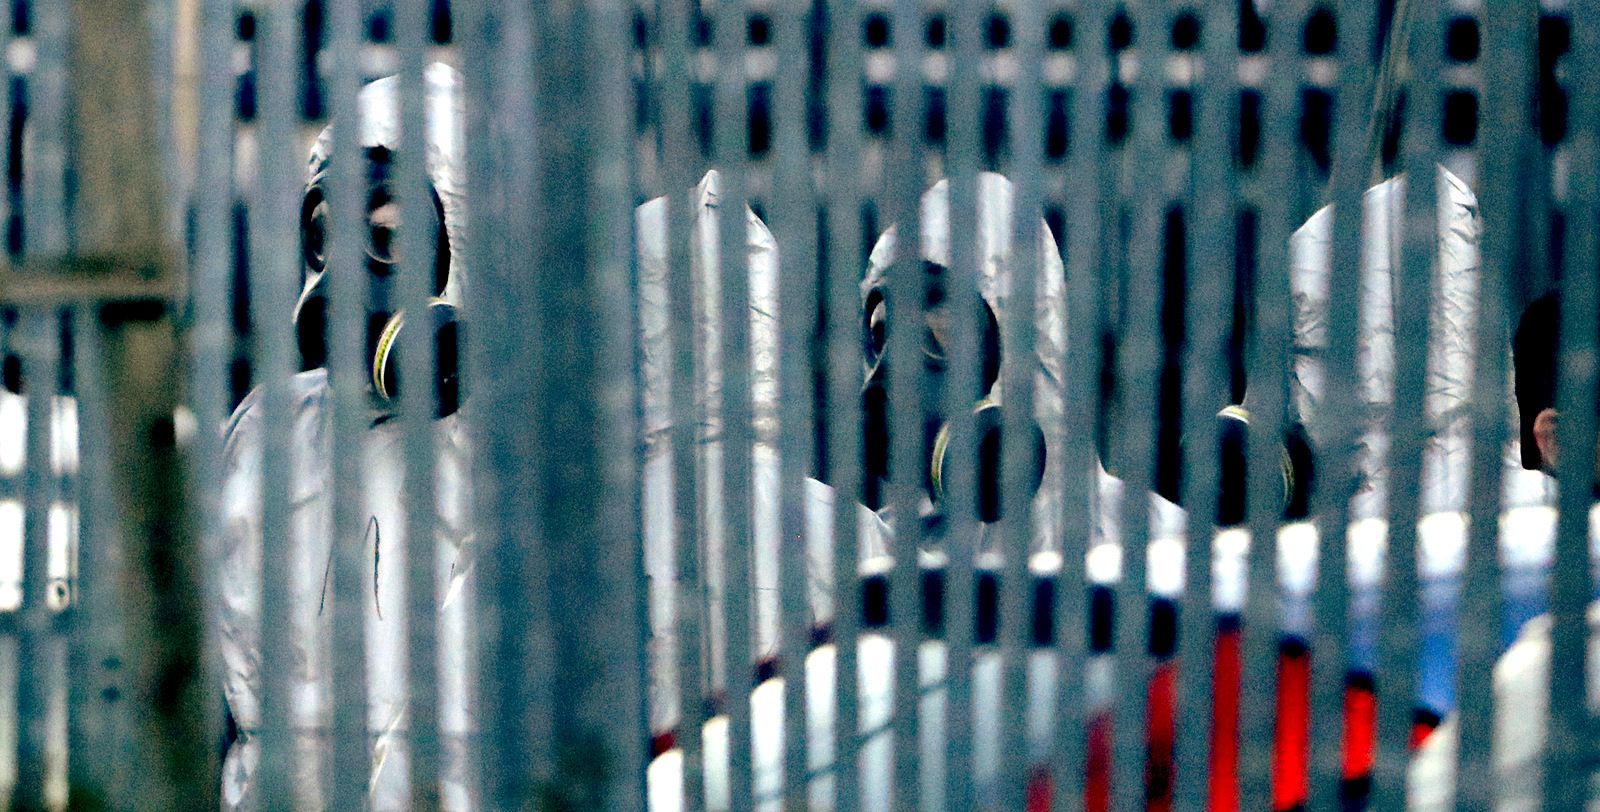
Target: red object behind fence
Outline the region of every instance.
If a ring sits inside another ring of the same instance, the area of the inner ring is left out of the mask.
[[[1280,647],[1275,741],[1273,745],[1272,807],[1277,812],[1303,807],[1308,794],[1309,778],[1311,660],[1306,645],[1292,639]],[[1209,809],[1213,812],[1238,812],[1237,780],[1241,655],[1238,627],[1226,627],[1218,632],[1215,656]],[[1149,749],[1147,755],[1147,807],[1150,812],[1166,812],[1170,809],[1176,724],[1175,712],[1176,662],[1160,662],[1152,676],[1149,697]],[[1342,775],[1347,789],[1365,783],[1374,765],[1376,702],[1369,676],[1358,674],[1347,679],[1343,733],[1345,743]],[[1102,712],[1087,721],[1084,795],[1086,812],[1105,812],[1109,805],[1111,770],[1111,718]],[[1027,812],[1050,812],[1053,786],[1048,769],[1033,772],[1027,792]],[[1438,722],[1433,716],[1421,712],[1410,737],[1411,750],[1421,745]]]

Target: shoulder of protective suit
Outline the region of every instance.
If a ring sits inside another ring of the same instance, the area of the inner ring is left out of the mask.
[[[224,456],[230,459],[236,457],[242,450],[241,443],[257,443],[262,417],[262,387],[256,387],[247,394],[235,409],[224,429]],[[292,375],[288,383],[288,414],[292,421],[309,412],[323,413],[328,390],[326,369],[319,368]]]

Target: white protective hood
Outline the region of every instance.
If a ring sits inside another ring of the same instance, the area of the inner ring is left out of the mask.
[[[1465,184],[1441,167],[1438,182],[1440,262],[1435,274],[1427,405],[1430,430],[1424,474],[1423,515],[1464,509],[1470,451],[1465,409],[1470,394],[1478,277],[1476,200]],[[1365,193],[1361,324],[1358,360],[1366,424],[1356,451],[1361,481],[1352,509],[1351,553],[1353,577],[1358,586],[1378,577],[1386,528],[1383,497],[1388,463],[1386,458],[1394,369],[1391,271],[1399,263],[1399,225],[1403,220],[1404,178],[1394,178],[1370,189]],[[1320,210],[1290,236],[1291,289],[1295,311],[1292,406],[1319,454],[1327,451],[1327,428],[1319,421],[1327,337],[1331,207]],[[1186,517],[1183,509],[1152,493],[1148,576],[1152,592],[1176,598],[1183,590]],[[1100,470],[1088,572],[1090,579],[1104,584],[1121,578],[1120,507],[1124,483]],[[1279,536],[1280,586],[1296,606],[1307,597],[1314,579],[1316,532],[1310,523],[1293,523]],[[1221,532],[1214,547],[1213,586],[1218,611],[1235,612],[1242,606],[1249,535],[1242,527]],[[1525,492],[1528,481],[1508,470],[1507,491]],[[1285,620],[1290,631],[1298,630],[1303,612],[1291,610]]]
[[[427,139],[424,164],[429,179],[439,197],[450,250],[449,278],[441,298],[458,308],[462,306],[467,274],[463,259],[465,165],[465,104],[461,90],[463,78],[455,69],[443,63],[430,64],[423,75],[426,98]],[[390,76],[371,82],[360,91],[358,101],[362,117],[360,144],[364,147],[383,146],[393,149],[398,145],[400,124],[398,77]],[[313,145],[308,164],[308,178],[315,178],[326,170],[333,151],[333,132],[325,127]],[[309,273],[305,286],[307,292],[324,284],[322,273]]]
[[[1468,412],[1476,350],[1477,304],[1480,271],[1476,198],[1466,184],[1445,168],[1437,168],[1438,264],[1434,271],[1425,411],[1429,434],[1424,461],[1422,514],[1465,510],[1469,488],[1470,444]],[[1388,446],[1394,379],[1393,272],[1400,264],[1405,180],[1402,175],[1370,188],[1364,195],[1360,344],[1358,348],[1359,389],[1367,420],[1356,450],[1360,483],[1352,508],[1352,520],[1384,518]],[[1317,420],[1324,387],[1323,356],[1327,350],[1331,206],[1319,211],[1290,237],[1294,308],[1294,407],[1317,448],[1326,449],[1326,428]],[[1506,470],[1506,507],[1545,504],[1548,490],[1544,476],[1521,470],[1514,445],[1508,452]]]
[[[643,481],[645,563],[650,584],[651,729],[669,730],[680,718],[675,617],[675,499],[673,490],[671,392],[673,378],[668,277],[668,199],[661,196],[636,208],[646,458]],[[755,444],[751,520],[755,545],[754,582],[757,651],[766,656],[777,646],[779,557],[778,356],[778,249],[770,230],[747,206],[744,212],[750,297],[750,345]],[[726,685],[720,619],[726,586],[721,563],[724,535],[722,486],[720,328],[721,319],[719,174],[713,170],[691,192],[696,205],[692,214],[690,255],[692,282],[697,295],[695,337],[699,378],[694,382],[697,411],[703,421],[694,435],[702,456],[698,465],[702,539],[702,572],[707,582],[714,626],[705,631],[712,654],[708,665],[714,685]],[[818,618],[832,616],[831,534],[833,489],[813,479],[806,479],[808,592]],[[874,513],[861,506],[858,525],[863,551],[883,549],[884,525]]]
[[[1035,531],[1034,549],[1055,547],[1056,506],[1052,484],[1061,481],[1062,455],[1056,443],[1062,422],[1067,339],[1064,267],[1059,249],[1047,224],[1040,219],[1037,252],[1041,264],[1036,273],[1035,324],[1035,402],[1032,415],[1046,437],[1046,465],[1044,483],[1034,501]],[[986,172],[978,174],[976,254],[979,262],[979,293],[1003,324],[1011,289],[1011,263],[1013,231],[1013,190],[1011,182],[1000,174]],[[920,213],[923,259],[950,267],[949,181],[941,180],[922,196]],[[896,258],[899,226],[891,224],[874,245],[861,286],[863,304],[871,290],[882,285]],[[1003,403],[1004,373],[988,396],[992,402]]]
[[[209,541],[221,561],[219,641],[225,665],[225,696],[241,735],[227,752],[224,768],[223,809],[257,809],[261,681],[261,563],[263,553],[289,557],[291,595],[291,724],[294,734],[294,790],[301,809],[325,809],[332,748],[331,619],[323,609],[332,544],[359,544],[372,564],[365,572],[368,722],[373,740],[373,761],[368,779],[374,812],[409,808],[409,789],[405,782],[406,737],[405,548],[408,541],[403,420],[378,423],[358,437],[363,470],[357,493],[363,499],[358,526],[332,527],[331,399],[325,370],[317,369],[292,377],[288,401],[291,430],[289,483],[290,514],[288,538],[263,540],[261,521],[261,414],[258,391],[244,399],[225,432],[222,535]],[[469,445],[459,413],[428,423],[436,442],[437,564],[444,589],[439,608],[441,793],[442,809],[463,811],[471,808],[465,746],[474,727],[467,710],[471,624],[467,611],[471,557]],[[427,172],[440,197],[452,251],[448,297],[459,297],[464,279],[458,246],[463,215],[461,192],[463,110],[459,75],[446,65],[435,64],[426,71],[428,125]],[[394,77],[371,83],[359,93],[363,146],[394,146],[398,114]],[[329,157],[330,136],[325,130],[311,156],[310,177],[323,170]],[[306,282],[308,291],[321,282],[315,275]]]

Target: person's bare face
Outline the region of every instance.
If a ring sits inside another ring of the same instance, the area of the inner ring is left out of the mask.
[[[1542,461],[1544,471],[1553,475],[1557,472],[1559,449],[1557,439],[1557,430],[1559,419],[1558,412],[1552,408],[1546,408],[1536,416],[1533,428],[1533,433]],[[1594,482],[1600,483],[1600,443],[1597,444]]]

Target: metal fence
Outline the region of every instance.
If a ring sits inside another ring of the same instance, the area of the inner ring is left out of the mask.
[[[10,141],[0,308],[0,778],[15,809],[1184,809],[1578,809],[1596,802],[1590,647],[1595,443],[1600,9],[1587,2],[825,2],[497,3],[18,1],[1,27]]]

